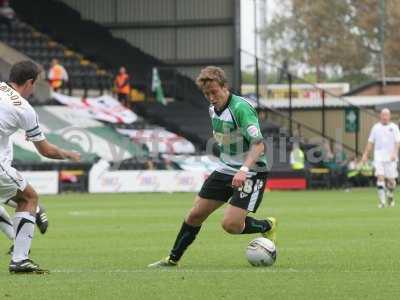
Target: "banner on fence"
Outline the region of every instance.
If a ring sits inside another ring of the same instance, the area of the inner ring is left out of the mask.
[[[26,179],[28,182],[35,190],[39,194],[57,194],[59,190],[59,176],[58,171],[23,171],[25,172],[20,172]]]
[[[133,112],[122,105],[115,99],[109,95],[103,95],[98,97],[86,98],[75,97],[64,95],[59,93],[53,92],[51,96],[60,103],[65,105],[73,109],[82,116],[99,120],[111,123],[126,124],[130,124],[137,121],[137,115]]]
[[[201,171],[128,171],[109,171],[107,170],[99,172],[92,170],[89,176],[89,193],[96,193],[129,192],[195,192],[199,191],[204,181],[208,175],[208,173]]]

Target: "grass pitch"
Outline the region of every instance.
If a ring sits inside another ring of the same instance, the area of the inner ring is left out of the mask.
[[[244,256],[244,249],[253,236],[248,235],[232,236],[225,234],[219,224],[223,211],[218,211],[207,221],[195,242],[184,257],[178,269],[162,270],[146,269],[147,264],[166,256],[174,240],[184,215],[191,206],[194,194],[177,193],[173,194],[113,194],[105,195],[71,194],[41,198],[48,210],[51,222],[48,234],[42,237],[37,230],[32,249],[32,258],[42,266],[51,269],[51,275],[9,275],[7,269],[9,258],[5,253],[9,245],[5,237],[0,236],[0,299],[221,299],[400,299],[400,208],[378,210],[375,189],[364,189],[346,193],[342,191],[298,192],[273,192],[265,194],[258,216],[278,216],[278,261],[272,268],[254,268],[249,265]]]

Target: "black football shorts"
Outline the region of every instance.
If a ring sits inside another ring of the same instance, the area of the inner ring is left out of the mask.
[[[246,210],[250,212],[256,212],[257,209],[262,201],[267,178],[267,172],[261,172],[247,178],[242,188],[237,189],[232,187],[233,175],[229,175],[214,171],[205,181],[198,195],[203,198],[226,202],[232,205]]]

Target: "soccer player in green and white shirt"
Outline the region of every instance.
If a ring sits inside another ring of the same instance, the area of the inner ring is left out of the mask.
[[[195,239],[203,223],[209,215],[226,203],[228,203],[224,213],[222,224],[223,229],[230,234],[250,234],[259,233],[275,242],[276,219],[271,216],[261,221],[247,215],[251,212],[256,212],[262,200],[267,177],[267,160],[265,154],[265,149],[256,111],[248,101],[229,92],[227,81],[223,70],[217,67],[210,66],[203,69],[197,79],[197,84],[211,104],[210,113],[214,136],[221,151],[219,163],[219,167],[207,178],[195,200],[194,206],[189,212],[183,223],[168,257],[149,265],[149,267],[157,267],[176,266],[187,248]]]

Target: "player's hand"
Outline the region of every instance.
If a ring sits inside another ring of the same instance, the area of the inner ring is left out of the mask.
[[[364,154],[362,157],[361,162],[363,164],[364,164],[368,161],[368,157]]]
[[[390,157],[390,161],[395,161],[396,159],[396,155],[395,154],[391,154]]]
[[[65,154],[66,158],[71,161],[75,162],[79,162],[81,158],[81,154],[79,152],[73,151],[66,151]]]
[[[232,181],[232,185],[234,188],[238,188],[242,187],[247,177],[247,173],[243,171],[238,171],[235,175]]]

